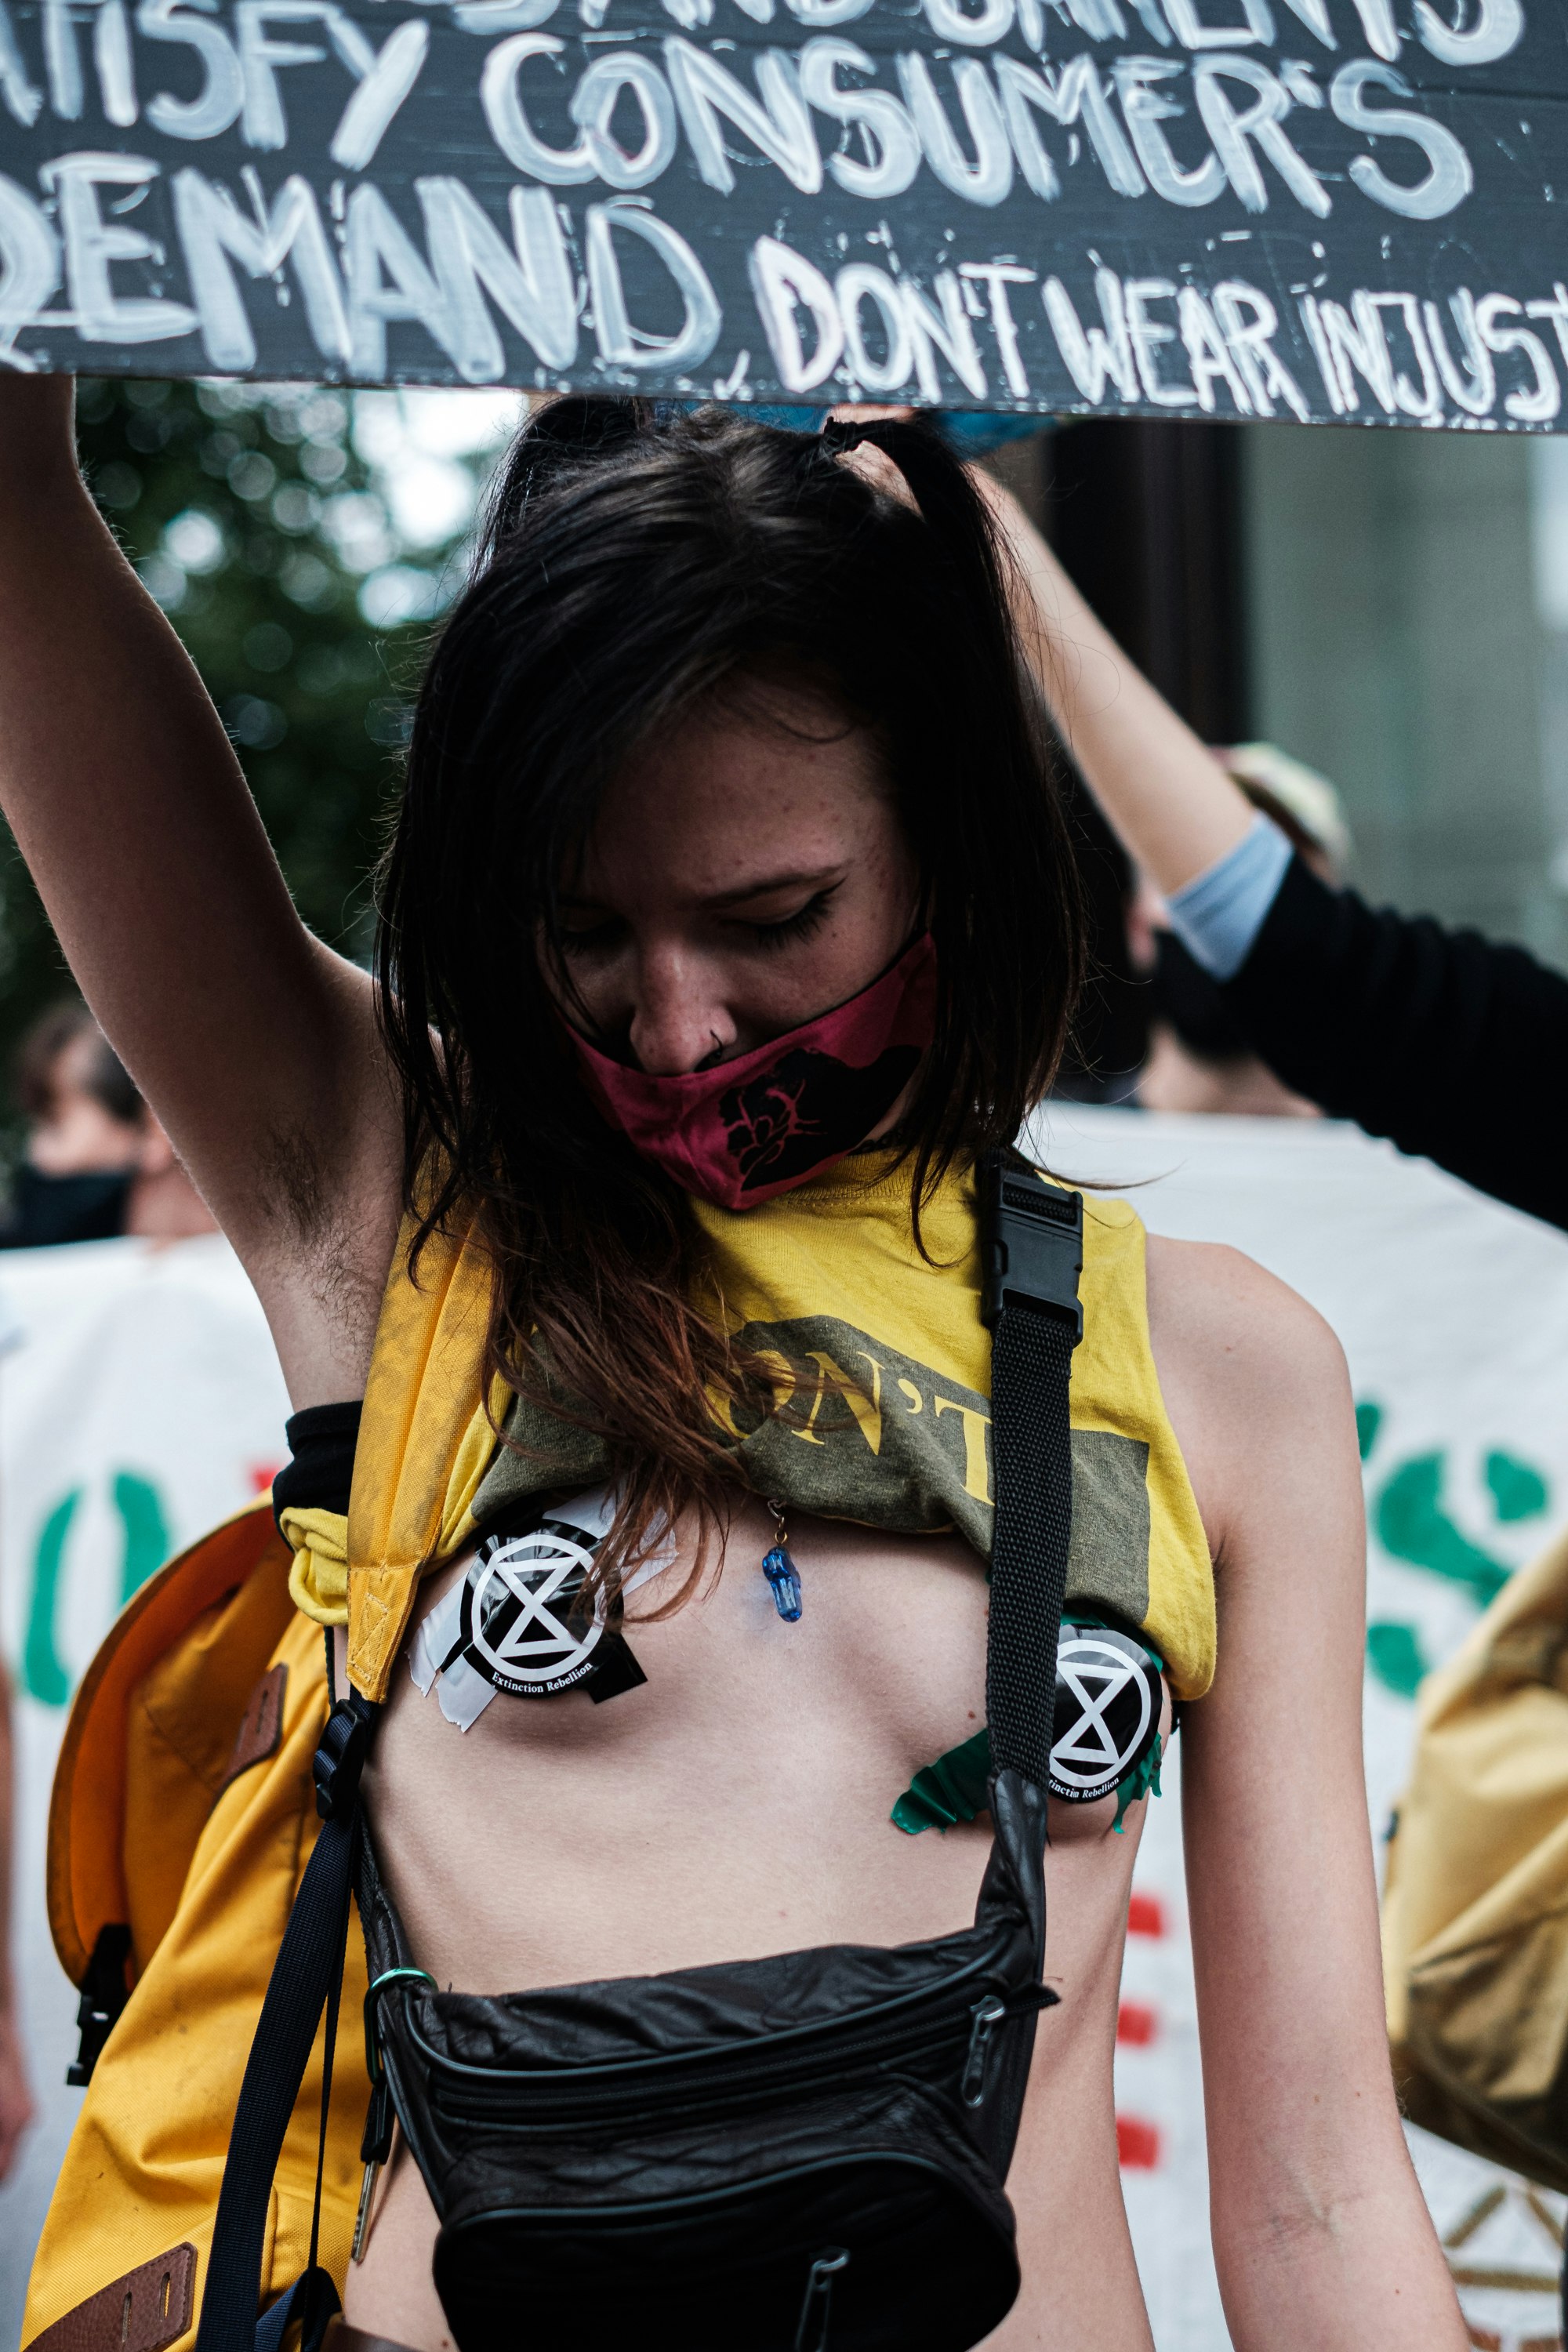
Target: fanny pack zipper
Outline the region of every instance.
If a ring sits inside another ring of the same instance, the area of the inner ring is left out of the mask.
[[[496,2122],[510,2116],[522,2127],[552,2120],[606,2119],[617,2113],[649,2115],[654,2109],[710,2108],[741,2099],[753,2101],[759,2090],[784,2090],[828,2068],[853,2067],[858,2061],[884,2060],[908,2050],[959,2040],[972,2025],[968,2011],[950,2021],[929,2017],[877,2033],[851,2035],[767,2058],[708,2054],[687,2072],[671,2072],[654,2082],[636,2079],[637,2070],[630,2065],[620,2081],[572,2086],[569,2076],[545,2089],[517,2090],[499,2069],[488,2083],[477,2084],[470,2075],[458,2085],[439,2085],[436,2104],[452,2121]]]
[[[907,2052],[949,2045],[965,2052],[959,2092],[965,2107],[978,2109],[986,2096],[988,2063],[996,2031],[1006,2020],[1053,2003],[1057,1996],[1040,1988],[1005,1998],[992,1988],[957,2006],[931,2003],[900,2022],[874,2031],[852,2030],[841,2022],[822,2026],[802,2047],[751,2057],[711,2051],[653,2076],[646,2060],[615,2069],[616,2079],[587,2082],[565,2073],[546,2085],[532,2077],[524,2088],[503,2069],[462,2067],[461,2075],[416,2032],[415,2038],[432,2074],[435,2103],[447,2121],[528,2128],[568,2122],[612,2120],[614,2116],[715,2108],[772,2092],[781,2094],[819,2073],[884,2063]]]

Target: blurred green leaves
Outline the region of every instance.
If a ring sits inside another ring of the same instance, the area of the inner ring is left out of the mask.
[[[357,957],[367,953],[374,925],[368,878],[384,835],[428,625],[460,583],[462,552],[488,452],[446,460],[417,526],[398,512],[399,476],[409,473],[398,436],[398,394],[352,395],[329,389],[85,380],[79,384],[79,437],[84,468],[101,509],[193,656],[229,733],[302,917],[322,937]],[[0,1058],[38,1011],[69,986],[57,947],[10,836],[0,833]],[[62,648],[61,691],[69,691],[69,648]]]

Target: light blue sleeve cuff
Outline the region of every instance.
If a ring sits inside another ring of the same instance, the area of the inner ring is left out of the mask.
[[[1291,842],[1269,818],[1260,811],[1237,845],[1166,901],[1173,931],[1196,962],[1216,980],[1229,980],[1245,963],[1279,892],[1292,855]]]

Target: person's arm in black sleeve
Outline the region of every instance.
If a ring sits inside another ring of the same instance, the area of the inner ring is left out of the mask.
[[[1568,981],[1520,950],[1423,919],[1370,908],[1353,891],[1331,888],[1294,856],[1247,956],[1226,985],[1226,996],[1256,1050],[1285,1083],[1327,1110],[1427,1158],[1488,1193],[1557,1225],[1568,1227]]]
[[[1420,1153],[1507,1202],[1568,1227],[1568,982],[1518,950],[1369,908],[1352,893],[1331,890],[1295,859],[1205,746],[1152,688],[1094,615],[1018,504],[987,476],[974,474],[1013,565],[1013,606],[1022,648],[1059,734],[1113,830],[1169,903],[1173,925],[1190,950],[1219,981],[1256,1049],[1286,1084],[1328,1110]],[[1193,929],[1194,916],[1211,932],[1206,943]]]

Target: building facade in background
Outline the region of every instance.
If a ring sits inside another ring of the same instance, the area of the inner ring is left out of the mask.
[[[1357,844],[1352,878],[1370,898],[1478,927],[1568,967],[1568,440],[1342,430],[1305,432],[1265,425],[1243,428],[1241,524],[1251,731],[1276,740],[1332,778],[1341,789]]]

